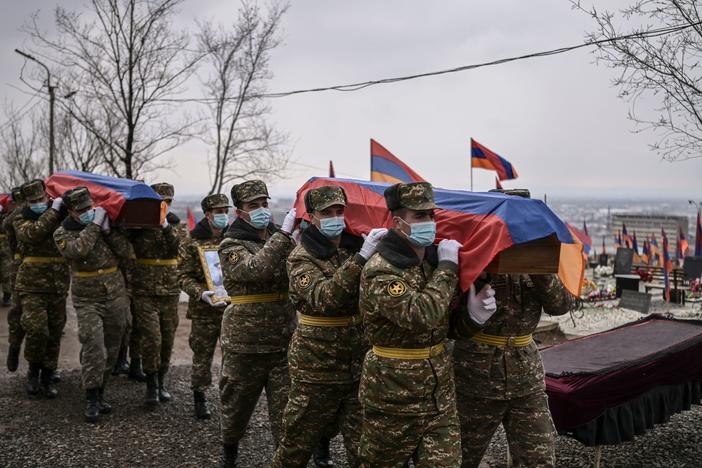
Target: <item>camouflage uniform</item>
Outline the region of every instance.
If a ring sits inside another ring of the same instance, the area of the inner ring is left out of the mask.
[[[12,195],[15,208],[2,220],[2,227],[3,231],[7,236],[9,249],[13,259],[10,272],[10,282],[12,294],[12,300],[10,309],[7,316],[8,328],[8,345],[19,350],[24,339],[25,333],[21,326],[21,308],[19,299],[15,293],[15,286],[17,273],[21,264],[21,245],[17,241],[13,225],[14,220],[21,212],[24,207],[24,201],[21,193],[21,189],[18,187],[12,189]]]
[[[360,453],[361,467],[401,467],[412,457],[416,467],[456,467],[460,462],[460,431],[455,402],[455,388],[451,355],[446,349],[450,320],[450,309],[458,283],[457,264],[446,261],[438,263],[435,246],[427,247],[424,259],[418,258],[408,241],[392,229],[379,243],[377,253],[365,264],[360,281],[360,307],[367,337],[373,348],[365,357],[359,395],[364,412]],[[394,185],[386,190],[386,201],[391,211],[401,207],[417,210],[434,209],[432,186],[426,183]]]
[[[13,259],[7,234],[5,230],[2,226],[5,219],[12,213],[9,210],[0,212],[0,289],[3,294],[3,301],[8,298],[12,291],[11,280],[11,272]]]
[[[277,446],[282,429],[282,415],[287,401],[290,382],[287,359],[287,349],[295,324],[295,312],[287,299],[288,280],[285,262],[294,245],[290,236],[269,225],[266,240],[260,239],[258,231],[239,217],[230,227],[219,249],[225,287],[231,297],[241,300],[226,307],[222,321],[221,342],[223,357],[220,385],[222,438],[225,449],[236,446],[242,437],[262,390],[266,389],[272,434]],[[233,203],[245,202],[268,196],[267,188],[262,181],[249,181],[232,187]]]
[[[473,339],[456,342],[454,354],[458,398],[457,403],[462,433],[463,467],[477,467],[498,425],[504,425],[514,466],[555,466],[555,431],[548,407],[544,381],[544,372],[539,351],[532,340],[526,346],[486,344],[484,336],[513,337],[532,335],[538,324],[543,310],[550,315],[563,315],[573,308],[573,298],[564,288],[555,275],[497,275],[489,282],[496,291],[497,313],[486,322],[482,335],[475,335]]]
[[[271,467],[305,467],[315,446],[339,418],[350,467],[358,466],[358,451],[362,418],[362,412],[358,397],[358,386],[364,356],[369,347],[363,336],[362,323],[358,310],[358,285],[365,258],[357,253],[363,243],[362,239],[343,233],[338,248],[313,225],[301,234],[301,243],[291,253],[287,262],[291,302],[300,314],[300,323],[293,336],[288,356],[292,383],[289,400],[284,413],[284,432]],[[346,205],[346,198],[342,188],[329,186],[309,191],[306,201],[308,213],[335,205]]]
[[[54,238],[61,253],[69,262],[72,275],[71,294],[77,317],[79,338],[81,344],[80,359],[82,371],[82,386],[87,390],[104,389],[118,355],[121,340],[125,328],[128,305],[126,295],[124,278],[119,269],[119,257],[128,258],[130,253],[129,243],[126,237],[116,229],[112,228],[109,232],[103,232],[99,226],[93,223],[83,225],[69,216],[54,234]],[[89,192],[84,186],[67,191],[64,195],[64,201],[69,209],[80,210],[91,204]]]

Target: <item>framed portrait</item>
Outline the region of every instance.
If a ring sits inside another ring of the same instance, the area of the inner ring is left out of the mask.
[[[213,299],[214,302],[222,301],[229,302],[229,295],[224,287],[223,280],[223,276],[220,259],[217,248],[207,248],[199,246],[198,250],[208,289],[215,292]]]

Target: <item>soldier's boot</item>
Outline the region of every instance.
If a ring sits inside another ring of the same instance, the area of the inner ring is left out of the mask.
[[[194,404],[195,414],[197,419],[210,419],[211,415],[211,411],[208,407],[206,399],[204,392],[194,391]]]
[[[313,457],[314,465],[319,468],[331,468],[335,466],[335,465],[330,455],[330,440],[325,437],[322,437],[313,452]]]
[[[26,391],[30,395],[37,395],[40,390],[40,382],[39,382],[41,366],[39,364],[29,363],[29,369],[27,375]]]
[[[228,445],[223,445],[222,460],[218,468],[236,468],[237,464],[238,444]]]
[[[11,346],[8,348],[7,363],[6,361],[8,371],[14,372],[18,369],[19,363],[19,359],[21,347],[19,346]]]
[[[159,405],[158,382],[158,375],[155,373],[146,373],[146,384],[145,405],[149,408],[154,408]]]
[[[61,378],[60,374],[57,371],[53,371],[51,379],[52,381],[52,383],[57,384],[61,382]]]
[[[93,423],[97,422],[99,414],[99,407],[98,403],[99,393],[99,388],[94,388],[92,389],[86,389],[86,406],[84,414],[85,421],[89,423]]]
[[[40,388],[41,392],[45,398],[52,399],[56,398],[58,396],[58,392],[54,385],[53,378],[53,370],[46,368],[41,368],[40,384]]]
[[[9,307],[11,304],[11,293],[9,292],[5,292],[4,294],[3,292],[2,305],[4,307]]]
[[[134,380],[141,382],[146,382],[146,376],[143,372],[141,362],[141,358],[136,357],[131,360],[129,367],[128,374],[128,378]]]
[[[164,383],[165,379],[166,371],[159,371],[158,376],[158,397],[160,402],[166,402],[171,401],[172,397],[165,387]]]
[[[127,346],[122,346],[119,352],[117,361],[116,361],[112,371],[112,375],[116,376],[121,374],[128,375],[130,369],[129,364],[127,361]]]
[[[98,393],[97,406],[98,404],[98,410],[100,414],[108,414],[112,411],[112,407],[109,403],[105,401],[104,396],[104,386],[99,388]]]

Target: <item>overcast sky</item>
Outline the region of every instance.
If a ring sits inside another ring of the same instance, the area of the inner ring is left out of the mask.
[[[699,198],[702,159],[673,163],[663,162],[647,146],[656,139],[651,133],[633,134],[634,124],[626,119],[628,104],[618,99],[610,81],[617,72],[593,65],[593,56],[587,51],[581,51],[449,75],[375,87],[358,92],[309,94],[273,100],[273,120],[280,129],[290,133],[294,161],[285,177],[271,182],[273,195],[289,196],[311,175],[325,175],[329,158],[333,160],[338,176],[369,178],[369,139],[373,137],[436,186],[465,189],[469,187],[469,137],[473,137],[512,162],[521,178],[504,184],[511,187],[529,187],[534,194],[654,197],[664,195]],[[485,2],[397,0],[330,1],[294,0],[284,22],[284,45],[273,53],[271,91],[277,91],[345,83],[436,70],[580,43],[591,25],[588,18],[570,9],[568,2],[547,0]],[[17,77],[23,60],[11,51],[27,41],[17,29],[35,9],[42,9],[42,17],[49,20],[54,0],[5,1],[0,23],[0,96],[20,106],[28,99],[9,85],[22,86]],[[193,142],[171,153],[175,168],[149,177],[174,182],[177,193],[197,195],[207,190],[209,182],[205,148]],[[215,19],[227,23],[235,21],[238,2],[221,0],[188,0],[177,22],[192,27],[196,19]],[[475,170],[476,190],[486,190],[494,187],[494,172]],[[62,0],[61,5],[81,7],[85,0]],[[625,2],[606,1],[607,8]]]

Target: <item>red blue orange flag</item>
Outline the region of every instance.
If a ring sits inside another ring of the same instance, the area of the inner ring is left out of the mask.
[[[415,182],[422,182],[426,181],[408,166],[372,138],[370,147],[371,153],[371,175],[370,180],[374,182],[385,182],[393,184],[400,182],[408,183]]]
[[[187,207],[186,214],[187,212],[187,217],[188,231],[192,231],[196,226],[196,222],[193,211],[192,211],[190,207]]]
[[[496,153],[487,148],[471,138],[471,168],[477,168],[496,171],[500,181],[514,179],[518,178],[518,173],[511,163]]]
[[[621,241],[625,242],[624,243],[624,247],[628,248],[632,248],[632,239],[630,235],[628,233],[625,225],[623,222],[622,226],[621,237]]]
[[[650,261],[650,251],[648,241],[644,239],[642,248],[642,252],[641,256],[643,263],[647,264],[648,265]]]
[[[571,224],[567,223],[567,225],[572,234],[579,239],[583,246],[584,253],[589,255],[590,251],[592,247],[592,240],[590,236],[584,231],[576,228]]]
[[[682,262],[687,253],[689,246],[688,241],[687,241],[681,227],[682,226],[678,226],[678,236],[676,250],[676,254],[678,261]]]
[[[670,293],[669,272],[672,271],[672,263],[670,260],[668,250],[668,240],[664,230],[662,228],[662,260],[661,264],[663,268],[664,278],[664,297],[667,302],[671,301],[670,300]]]
[[[636,233],[634,230],[633,234],[632,243],[632,248],[637,255],[639,254],[638,247],[637,236],[636,238]]]

